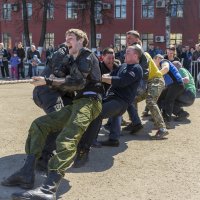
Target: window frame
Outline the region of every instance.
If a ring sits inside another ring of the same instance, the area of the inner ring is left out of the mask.
[[[77,2],[73,0],[70,0],[66,2],[66,19],[68,19],[73,20],[78,18],[78,17]],[[71,3],[71,6],[68,5]],[[68,14],[71,13],[71,15]]]
[[[127,0],[115,0],[114,5],[114,18],[117,19],[126,19],[127,17]],[[125,14],[123,17],[123,9]],[[119,17],[117,14],[119,11]],[[119,5],[118,3],[119,1]]]
[[[3,3],[2,6],[2,19],[5,20],[6,20],[10,21],[12,18],[12,4],[10,3]]]
[[[143,0],[141,2],[141,17],[145,19],[153,19],[155,14],[155,5],[154,0],[148,0],[146,0],[146,3],[145,0]],[[145,7],[146,9],[146,16],[144,16],[144,11],[143,13],[144,9]],[[150,14],[151,12],[149,11],[154,11],[152,12],[153,14],[151,17]],[[152,5],[151,6],[150,2],[151,1]],[[152,9],[154,10],[151,10]]]
[[[183,18],[184,12],[184,0],[173,0],[172,2],[171,0],[170,9],[170,16],[172,17]],[[178,8],[178,7],[181,8],[181,14],[179,13],[180,11]],[[172,15],[172,9],[173,11],[173,13],[176,13]],[[183,2],[180,2],[181,1]],[[173,9],[174,8],[174,11]]]
[[[170,33],[170,43],[171,45],[175,45],[182,44],[183,38],[183,34],[181,33]],[[180,38],[177,38],[178,37]],[[180,42],[177,42],[178,41]]]

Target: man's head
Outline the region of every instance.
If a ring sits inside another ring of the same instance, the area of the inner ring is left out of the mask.
[[[160,66],[160,62],[165,58],[160,54],[156,54],[158,55],[154,56],[153,60],[155,63],[158,68]]]
[[[179,70],[182,66],[182,64],[178,61],[173,61],[172,64]]]
[[[36,49],[36,46],[32,44],[31,46],[31,50],[33,53]]]
[[[127,32],[126,35],[126,45],[129,46],[133,45],[134,43],[138,43],[139,39],[140,41],[140,36],[139,32],[134,30],[131,30]]]
[[[176,50],[174,45],[170,45],[167,49],[167,52],[168,58],[173,58],[175,56]]]
[[[66,33],[66,44],[69,50],[69,54],[76,56],[81,48],[86,47],[88,44],[88,38],[86,33],[79,29],[69,29]]]
[[[102,53],[103,55],[102,54],[103,61],[107,67],[111,70],[113,69],[114,61],[115,57],[114,50],[111,48],[105,48]]]
[[[142,50],[140,45],[131,45],[133,46],[128,46],[126,50],[125,58],[125,62],[128,64],[134,64],[139,63],[140,58],[142,54]]]

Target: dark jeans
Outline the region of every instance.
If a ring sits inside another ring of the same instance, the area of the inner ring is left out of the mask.
[[[110,134],[109,138],[112,139],[118,139],[120,134],[119,129],[120,131],[121,121],[119,117],[119,116],[123,115],[123,114],[126,110],[128,106],[128,103],[119,98],[114,96],[114,97],[106,99],[107,100],[103,101],[102,107],[102,111],[98,117],[94,120],[92,122],[82,137],[80,142],[79,144],[79,148],[87,149],[88,148],[89,149],[95,139],[97,138],[98,134],[99,131],[102,124],[102,120],[107,118],[111,118],[111,123]]]
[[[1,70],[2,78],[9,77],[9,73],[8,62],[7,61],[3,61],[1,68]]]
[[[18,76],[20,80],[20,77],[21,75],[21,78],[25,78],[25,73],[24,64],[22,61],[19,65],[18,63]]]
[[[132,123],[136,125],[139,124],[141,124],[141,121],[139,116],[138,113],[137,103],[135,102],[134,102],[130,105],[129,106],[127,110],[129,117]],[[137,97],[135,98],[142,96],[146,93],[147,89],[147,81],[143,80],[141,80],[140,84],[137,90]]]
[[[174,107],[175,102],[178,97],[182,94],[184,90],[184,86],[183,84],[173,83],[165,88],[162,92],[158,100],[158,105],[161,110],[162,108],[163,114],[165,119],[169,122],[171,121],[171,118]]]
[[[33,75],[32,74],[32,66],[33,65],[29,64],[28,73],[28,75],[31,79]]]
[[[176,115],[183,110],[182,107],[185,107],[190,106],[194,103],[195,99],[195,94],[189,90],[188,89],[184,89],[184,91],[175,101],[173,112],[174,115]]]

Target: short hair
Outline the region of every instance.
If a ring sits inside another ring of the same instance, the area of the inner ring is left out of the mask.
[[[154,59],[158,58],[163,59],[164,59],[164,56],[160,54],[156,54],[153,58]]]
[[[114,54],[114,50],[112,48],[108,47],[104,49],[102,53],[104,57],[106,54]]]
[[[83,42],[83,47],[86,47],[88,45],[88,41],[89,41],[86,33],[83,31],[79,29],[70,29],[68,30],[67,30],[65,35],[71,34],[72,33],[76,35],[77,40],[84,39]]]
[[[180,69],[182,66],[182,64],[178,61],[173,61],[172,64],[178,69]]]
[[[139,58],[141,58],[141,57],[143,53],[142,47],[138,44],[134,45],[133,45],[126,47],[132,49],[136,52],[137,52]]]
[[[131,31],[126,32],[126,35],[131,35],[135,36],[135,37],[140,39],[140,35],[138,31],[134,30],[129,30]]]

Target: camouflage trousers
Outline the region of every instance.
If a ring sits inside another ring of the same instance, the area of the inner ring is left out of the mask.
[[[101,101],[96,98],[90,97],[86,98],[75,99],[72,105],[64,106],[60,111],[52,112],[44,116],[38,118],[34,120],[29,130],[29,134],[26,143],[25,150],[27,154],[34,154],[38,160],[39,156],[40,158],[48,134],[52,134],[58,131],[62,130],[59,134],[56,140],[56,151],[53,157],[49,160],[48,169],[57,171],[64,176],[66,170],[72,162],[77,150],[77,145],[90,123],[100,114],[102,107]]]
[[[145,99],[146,99],[146,103],[147,107],[150,111],[154,122],[156,127],[159,128],[166,128],[166,126],[160,110],[157,104],[157,101],[161,93],[164,88],[164,79],[162,78],[155,78],[153,79],[148,81],[147,89],[144,93],[139,96],[137,96],[135,100],[135,105],[137,109],[137,103],[142,101]]]

